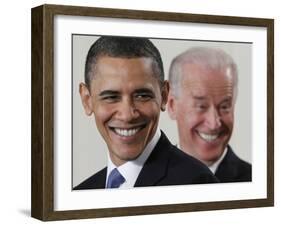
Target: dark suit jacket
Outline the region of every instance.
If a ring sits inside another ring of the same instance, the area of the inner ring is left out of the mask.
[[[200,162],[192,157],[186,154],[170,143],[166,136],[161,131],[161,136],[157,144],[145,163],[136,181],[135,187],[150,186],[177,185],[192,184],[211,183],[218,182],[217,180],[208,168]],[[105,188],[107,168],[105,168],[100,171],[87,179],[83,182],[74,188],[74,190],[87,189],[92,189]]]
[[[242,160],[235,154],[230,146],[226,147],[228,148],[227,152],[224,158],[220,164],[215,174],[215,175],[219,180],[221,182],[243,182],[252,181],[252,169],[251,164],[248,163]]]

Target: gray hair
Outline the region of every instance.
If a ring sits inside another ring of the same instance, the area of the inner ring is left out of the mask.
[[[171,64],[169,72],[169,80],[172,94],[176,97],[179,97],[179,92],[181,88],[181,83],[183,74],[182,71],[183,70],[182,66],[185,64],[193,64],[202,66],[205,68],[215,69],[224,72],[228,67],[231,71],[231,75],[233,76],[235,95],[234,93],[235,100],[237,95],[238,75],[238,71],[237,66],[232,57],[222,50],[217,48],[201,47],[193,47],[182,53],[174,58]]]

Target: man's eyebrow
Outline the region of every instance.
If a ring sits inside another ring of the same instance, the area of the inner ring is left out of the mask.
[[[140,88],[138,89],[137,89],[133,92],[136,93],[149,93],[154,94],[153,90],[152,90],[148,88]]]
[[[196,101],[197,100],[201,101],[204,100],[208,99],[204,96],[197,96],[193,95],[193,97]]]
[[[222,103],[228,102],[232,102],[233,99],[232,96],[228,96],[224,98],[221,102]]]
[[[111,90],[104,90],[100,92],[99,95],[100,96],[105,96],[116,95],[121,94],[117,91]]]

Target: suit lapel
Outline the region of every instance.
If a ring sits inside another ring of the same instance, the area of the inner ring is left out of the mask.
[[[105,188],[106,179],[107,171],[107,167],[103,169],[100,173],[101,174],[98,174],[95,181],[96,181],[95,184],[95,188]]]
[[[139,175],[135,184],[135,187],[148,186],[158,185],[156,184],[163,178],[164,178],[167,172],[167,168],[170,154],[168,150],[169,150],[171,144],[170,143],[167,138],[163,133],[161,130],[161,136],[159,140],[151,154],[145,163]]]
[[[230,146],[228,146],[228,148],[227,153],[225,157],[219,166],[217,171],[215,174],[217,177],[224,180],[226,176],[226,178],[236,178],[237,174],[238,174],[237,170],[235,166],[235,164],[237,160],[237,158],[232,150]]]

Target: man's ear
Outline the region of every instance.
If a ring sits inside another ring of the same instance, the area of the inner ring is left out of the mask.
[[[168,96],[167,109],[168,107],[168,113],[171,119],[176,120],[176,116],[177,108],[176,101],[177,101],[175,96],[171,93],[171,90]]]
[[[92,97],[88,88],[86,84],[82,83],[80,83],[79,86],[79,91],[81,99],[82,104],[84,108],[84,110],[86,114],[86,115],[90,116],[93,112],[92,99]]]
[[[169,89],[169,85],[168,81],[164,81],[164,82],[161,89],[162,102],[161,103],[161,110],[164,111],[165,111],[167,102],[168,100]]]

